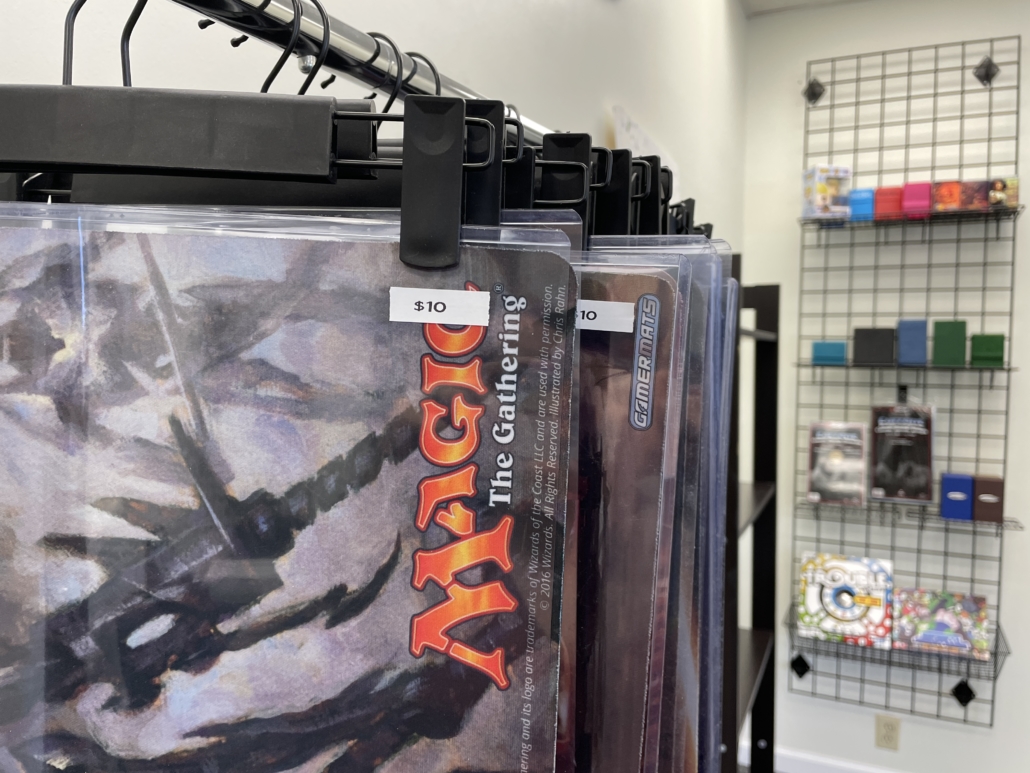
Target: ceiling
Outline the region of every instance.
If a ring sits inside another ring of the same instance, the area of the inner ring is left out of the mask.
[[[808,7],[847,3],[861,2],[863,0],[741,0],[748,17],[758,15],[772,13]]]

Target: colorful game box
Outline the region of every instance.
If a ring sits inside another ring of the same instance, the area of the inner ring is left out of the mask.
[[[983,597],[960,593],[919,589],[900,589],[895,599],[895,649],[934,652],[967,656],[980,660],[989,660],[991,656],[988,632],[987,600]]]
[[[893,601],[892,562],[868,557],[851,557],[822,553],[806,552],[802,558],[799,594],[797,600],[798,634],[803,637],[885,649],[891,649]]]

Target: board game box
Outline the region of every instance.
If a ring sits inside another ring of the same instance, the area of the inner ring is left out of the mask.
[[[800,588],[797,600],[798,636],[885,649],[891,649],[893,568],[892,561],[863,557],[848,557],[830,554],[807,552],[803,555],[800,577]]]
[[[983,597],[968,594],[920,589],[898,589],[894,602],[895,610],[894,649],[924,651],[967,656],[980,660],[989,660],[991,656],[988,629],[987,600]]]
[[[898,405],[872,407],[871,499],[876,500],[922,503],[932,501],[933,493],[933,455],[932,450],[934,414],[932,406]]]
[[[866,472],[865,425],[860,423],[828,422],[817,422],[810,425],[809,440],[809,452],[808,501],[817,504],[860,505],[864,503],[867,483]]]

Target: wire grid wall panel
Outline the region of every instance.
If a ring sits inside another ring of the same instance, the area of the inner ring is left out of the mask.
[[[851,167],[854,187],[882,187],[920,181],[981,180],[1018,175],[1018,146],[1021,37],[1013,36],[881,52],[809,62],[807,80],[818,79],[827,90],[819,102],[805,111],[805,169],[820,163]],[[977,80],[973,71],[986,56],[1001,69],[988,90]]]
[[[1023,528],[1013,519],[1002,525],[941,520],[938,504],[914,505],[875,502],[852,508],[807,503],[810,423],[831,420],[870,423],[872,407],[904,401],[935,406],[933,458],[934,502],[939,504],[941,472],[1005,476],[1011,368],[1010,358],[1017,210],[913,221],[855,223],[836,228],[804,223],[801,238],[793,559],[793,599],[798,597],[802,556],[809,551],[890,559],[894,566],[894,589],[921,588],[970,593],[987,598],[992,657],[989,663],[937,654],[877,650],[800,638],[791,625],[793,649],[802,653],[812,670],[803,677],[790,674],[790,690],[839,701],[990,727],[993,723],[995,681],[1009,650],[999,620],[1004,528]],[[832,164],[852,167],[854,188],[952,180],[980,180],[1018,175],[1019,37],[1009,37],[838,58],[809,63],[808,74],[827,88],[823,98],[806,108],[805,167]],[[968,336],[993,332],[1006,338],[1005,367],[994,370],[811,365],[813,341],[846,340],[852,353],[855,328],[892,328],[905,319],[928,319],[928,354],[932,351],[935,320],[966,320]],[[972,73],[986,55],[1001,69],[988,89]],[[976,695],[965,707],[950,694],[959,679],[966,679]]]

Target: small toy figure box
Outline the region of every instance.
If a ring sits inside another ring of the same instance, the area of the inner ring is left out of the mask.
[[[849,167],[829,166],[814,167],[805,172],[803,191],[804,199],[803,218],[848,219],[850,215],[849,200],[852,174]]]
[[[1018,208],[1019,204],[1019,178],[1012,178],[997,178],[992,180],[989,185],[988,196],[988,204],[991,209]]]

